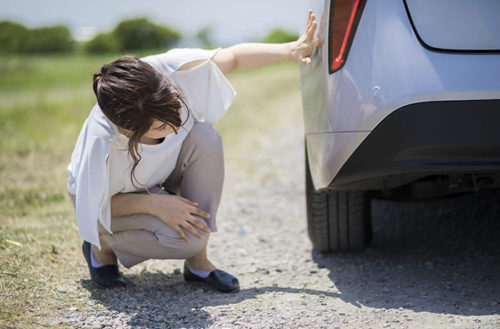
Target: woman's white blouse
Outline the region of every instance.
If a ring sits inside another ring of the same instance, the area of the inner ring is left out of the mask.
[[[117,193],[131,192],[158,184],[167,178],[174,169],[183,141],[195,122],[205,122],[216,123],[224,114],[231,105],[236,93],[216,64],[211,60],[218,50],[186,49],[174,49],[163,54],[146,57],[142,59],[158,70],[167,74],[170,80],[183,96],[191,113],[188,120],[178,133],[168,135],[162,143],[154,145],[139,144],[139,149],[142,158],[135,172],[137,180],[134,187],[130,179],[131,160],[127,150],[128,139],[117,131],[116,126],[105,117],[98,105],[95,105],[84,124],[79,136],[67,169],[69,177],[68,192],[76,196],[76,212],[80,235],[84,240],[100,247],[98,235],[98,220],[107,231],[111,232],[110,225],[111,218],[110,205],[110,198]],[[201,64],[186,70],[178,70],[184,64],[205,59]],[[183,118],[187,117],[187,111],[183,107]]]

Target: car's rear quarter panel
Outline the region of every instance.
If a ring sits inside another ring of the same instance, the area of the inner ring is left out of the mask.
[[[314,184],[317,189],[326,188],[349,157],[369,133],[390,113],[408,104],[430,101],[486,99],[500,99],[500,54],[439,52],[426,49],[418,40],[410,23],[403,0],[367,0],[346,63],[340,70],[333,74],[328,73],[328,31],[329,0],[325,5],[323,15],[318,14],[323,20],[323,43],[314,59],[311,67],[303,68],[301,85],[303,94],[304,115],[308,158]]]

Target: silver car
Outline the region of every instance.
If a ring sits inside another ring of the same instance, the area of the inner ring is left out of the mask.
[[[363,249],[371,238],[370,199],[377,198],[414,200],[500,187],[500,0],[318,0],[311,3],[319,22],[318,35],[321,41],[310,67],[301,67],[301,82],[305,127],[306,157],[306,191],[309,235],[315,249],[322,251],[346,251]]]

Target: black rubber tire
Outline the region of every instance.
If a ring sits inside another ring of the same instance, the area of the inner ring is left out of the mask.
[[[323,252],[358,251],[363,250],[371,239],[372,232],[371,227],[371,216],[370,197],[368,192],[362,191],[334,191],[328,190],[320,192],[315,192],[306,156],[306,199],[307,211],[308,233],[314,249]]]

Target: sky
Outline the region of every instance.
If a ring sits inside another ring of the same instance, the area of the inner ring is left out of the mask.
[[[249,1],[233,0],[0,0],[0,20],[8,19],[20,22],[29,27],[36,27],[60,24],[65,24],[70,28],[75,37],[80,38],[94,31],[109,31],[120,21],[127,18],[146,16],[156,23],[167,25],[179,30],[186,38],[193,37],[200,29],[208,26],[212,27],[212,38],[216,45],[225,46],[238,42],[246,42],[259,41],[273,28],[280,27],[292,32],[299,33],[305,24],[309,0],[253,0]]]

